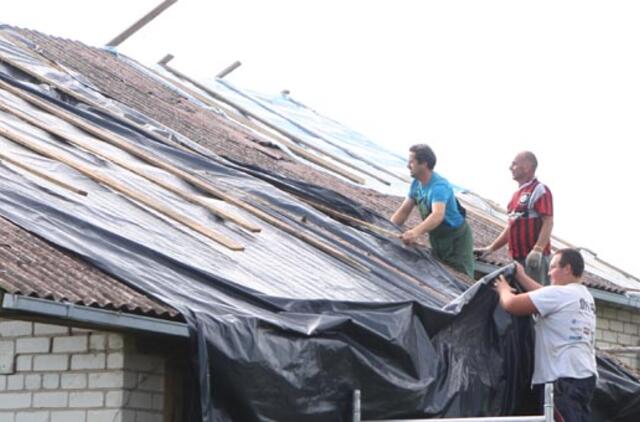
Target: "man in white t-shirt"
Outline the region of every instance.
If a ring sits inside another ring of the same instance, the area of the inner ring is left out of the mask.
[[[515,278],[527,293],[515,294],[503,275],[495,282],[494,289],[498,293],[501,306],[509,313],[520,316],[533,315],[535,323],[535,346],[534,369],[532,384],[537,385],[554,381],[554,404],[563,421],[569,422],[580,421],[590,421],[590,402],[594,391],[597,374],[595,355],[595,338],[596,320],[594,299],[586,287],[582,285],[581,279],[584,268],[584,260],[578,251],[573,249],[563,249],[556,252],[552,257],[549,268],[550,286],[542,286],[526,274],[522,266],[516,263]]]

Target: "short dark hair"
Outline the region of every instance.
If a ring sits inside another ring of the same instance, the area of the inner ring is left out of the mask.
[[[409,151],[413,153],[416,159],[420,163],[424,163],[426,162],[429,169],[433,170],[437,161],[436,156],[432,149],[428,145],[424,144],[417,144],[410,147]]]
[[[564,248],[566,249],[561,249],[555,252],[560,255],[560,259],[559,263],[560,267],[565,267],[566,265],[570,265],[572,273],[575,277],[581,277],[584,271],[585,262],[582,256],[578,250],[570,248]]]

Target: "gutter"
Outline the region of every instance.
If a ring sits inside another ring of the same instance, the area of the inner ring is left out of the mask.
[[[618,294],[602,290],[592,288],[588,287],[589,290],[594,298],[600,300],[613,304],[625,307],[636,309],[640,309],[640,297]]]
[[[186,323],[165,320],[121,312],[102,309],[68,303],[64,303],[21,295],[5,293],[2,297],[1,311],[19,314],[29,314],[84,324],[101,328],[114,329],[152,334],[157,334],[175,337],[188,338],[189,332]]]

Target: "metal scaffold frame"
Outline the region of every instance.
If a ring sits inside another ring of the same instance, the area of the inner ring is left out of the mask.
[[[451,418],[434,419],[430,418],[426,419],[396,419],[374,420],[361,420],[361,394],[360,390],[353,391],[353,413],[352,422],[424,422],[433,421],[458,422],[486,422],[490,421],[507,422],[554,422],[553,384],[549,383],[545,384],[544,415],[528,416],[485,417]]]

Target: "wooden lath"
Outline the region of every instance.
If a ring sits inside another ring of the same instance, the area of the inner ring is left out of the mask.
[[[26,101],[50,113],[98,138],[118,147],[136,157],[146,162],[164,170],[176,176],[207,193],[228,203],[244,210],[279,229],[299,239],[350,266],[364,272],[369,272],[368,268],[330,245],[303,232],[243,201],[214,186],[210,183],[174,166],[153,154],[146,151],[141,148],[131,144],[120,136],[99,127],[92,123],[72,114],[58,106],[52,104],[14,87],[0,80],[0,88],[7,90]]]
[[[152,139],[169,144],[174,147],[187,151],[192,151],[190,147],[175,142],[167,138],[164,138],[149,130],[144,126],[131,119],[126,119],[112,112],[108,109],[98,103],[60,85],[55,81],[40,76],[36,73],[5,56],[0,52],[0,60],[17,68],[39,80],[52,85],[79,101],[86,103],[99,110],[119,122],[125,122],[125,124],[132,126]],[[228,139],[246,147],[254,149],[271,158],[277,160],[282,160],[285,156],[279,152],[250,141],[241,137],[234,137]],[[39,58],[43,59],[47,65],[65,74],[66,70],[50,59],[40,53]],[[14,46],[27,54],[30,52],[15,44],[20,44],[24,45],[22,41],[10,34],[2,33],[0,38],[10,38],[14,42]],[[92,50],[90,54],[94,54]]]
[[[116,180],[108,176],[98,173],[95,169],[78,162],[59,152],[54,148],[40,145],[17,132],[0,124],[0,135],[28,149],[46,157],[60,162],[70,167],[89,178],[134,200],[179,223],[234,251],[241,251],[245,248],[236,242],[208,228],[194,220],[175,211],[143,193],[130,188]]]
[[[361,173],[369,176],[389,186],[389,182],[375,174],[356,166],[352,163],[340,157],[330,153],[312,144],[284,129],[279,127],[264,119],[237,103],[208,88],[204,85],[192,79],[166,64],[161,64],[163,68],[178,78],[188,82],[205,92],[212,97],[217,100],[225,103],[237,110],[244,115],[249,116],[253,119],[299,144],[301,144],[330,158],[341,164]]]
[[[247,230],[254,232],[260,232],[261,228],[211,204],[188,192],[186,192],[176,187],[159,177],[143,172],[125,160],[110,154],[105,153],[90,143],[78,137],[70,135],[64,131],[32,117],[8,105],[0,99],[0,110],[4,111],[17,117],[28,123],[90,152],[95,155],[112,162],[129,171],[140,176],[190,202],[196,204],[205,208],[213,214],[224,220],[230,221]]]
[[[0,160],[5,161],[30,173],[72,192],[79,195],[86,196],[89,194],[85,191],[77,188],[69,184],[51,176],[33,167],[19,161],[1,152],[0,153]]]
[[[274,138],[279,142],[285,145],[292,153],[309,161],[325,169],[338,174],[355,183],[365,185],[365,179],[337,166],[319,156],[313,154],[281,135],[277,133],[269,134],[262,128],[257,125],[248,117],[242,114],[227,104],[205,96],[192,89],[176,79],[170,79],[154,70],[154,74],[171,84],[178,87],[185,92],[208,106],[218,108],[222,108],[229,119],[235,123],[248,128],[264,136]]]
[[[342,244],[345,248],[363,256],[366,256],[368,260],[373,262],[377,265],[381,266],[417,286],[422,289],[430,291],[433,295],[441,299],[445,303],[452,299],[447,297],[437,290],[423,281],[395,266],[359,248],[345,240],[336,237],[336,241]],[[398,237],[398,235],[379,227],[339,212],[331,210],[331,214],[335,216],[337,220],[343,220],[335,215],[345,216],[350,218],[352,222],[356,222],[364,227],[368,226],[372,230],[377,230],[393,237]],[[293,217],[284,210],[271,206],[278,212],[282,214],[288,215],[288,219]],[[418,246],[427,247],[424,244],[416,244],[413,246]],[[260,203],[265,203],[261,199],[255,199]],[[330,210],[330,208],[322,206],[326,209]],[[350,220],[344,219],[346,221]]]
[[[41,82],[49,85],[72,98],[82,103],[89,105],[109,117],[116,121],[132,127],[144,135],[161,143],[170,145],[181,150],[189,152],[194,152],[185,146],[168,138],[162,137],[151,130],[132,119],[126,119],[118,115],[97,102],[78,93],[66,87],[53,79],[41,75],[33,71],[28,67],[10,58],[0,50],[0,62],[2,62],[16,68]]]
[[[341,212],[332,209],[315,201],[295,195],[300,200],[304,202],[339,221],[351,223],[352,224],[369,230],[390,238],[400,239],[402,233],[391,231]],[[421,242],[416,242],[412,245],[419,247],[425,248],[428,246]]]

